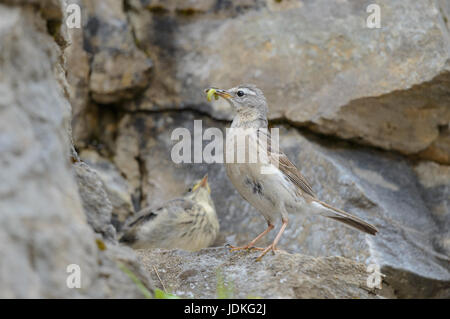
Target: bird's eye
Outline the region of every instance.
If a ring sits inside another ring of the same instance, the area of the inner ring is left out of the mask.
[[[189,187],[188,192],[192,192],[192,188],[190,188]]]
[[[237,96],[240,97],[244,96],[245,94],[242,90],[238,90],[240,91],[237,91]]]

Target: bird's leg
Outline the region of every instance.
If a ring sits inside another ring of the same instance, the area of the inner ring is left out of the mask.
[[[258,250],[262,250],[265,248],[254,247],[254,246],[256,243],[258,241],[274,228],[274,225],[270,223],[268,223],[268,226],[266,230],[265,230],[249,243],[247,245],[239,247],[237,246],[231,246],[230,244],[231,251],[246,249],[253,249]]]
[[[272,244],[266,247],[262,252],[256,259],[256,261],[260,261],[265,254],[270,250],[272,250],[275,254],[276,249],[276,246],[282,235],[288,223],[288,219],[286,218],[287,219],[282,219],[282,225],[279,231]]]

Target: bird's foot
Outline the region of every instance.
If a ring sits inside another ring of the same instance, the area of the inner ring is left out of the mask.
[[[268,246],[264,249],[263,250],[261,254],[256,258],[256,261],[260,261],[262,258],[263,257],[264,257],[271,249],[274,255],[277,250],[278,252],[278,250],[273,243],[272,244]]]

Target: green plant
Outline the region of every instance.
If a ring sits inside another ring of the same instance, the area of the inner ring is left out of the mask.
[[[229,299],[233,298],[234,292],[233,293],[234,287],[233,283],[225,282],[224,276],[222,271],[219,267],[216,271],[216,275],[217,283],[216,290],[217,298],[220,299]]]
[[[152,298],[152,294],[151,293],[145,286],[139,278],[127,267],[123,264],[122,263],[118,263],[119,268],[126,274],[127,274],[130,278],[136,285],[140,291],[141,291],[145,298],[150,299]]]
[[[157,299],[181,299],[181,298],[173,294],[165,292],[163,290],[156,288],[154,292],[154,298]]]

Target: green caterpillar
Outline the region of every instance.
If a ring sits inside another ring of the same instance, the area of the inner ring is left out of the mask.
[[[207,99],[210,103],[212,99],[213,94],[216,100],[218,100],[219,96],[216,94],[216,90],[212,88],[208,90],[207,95]]]

